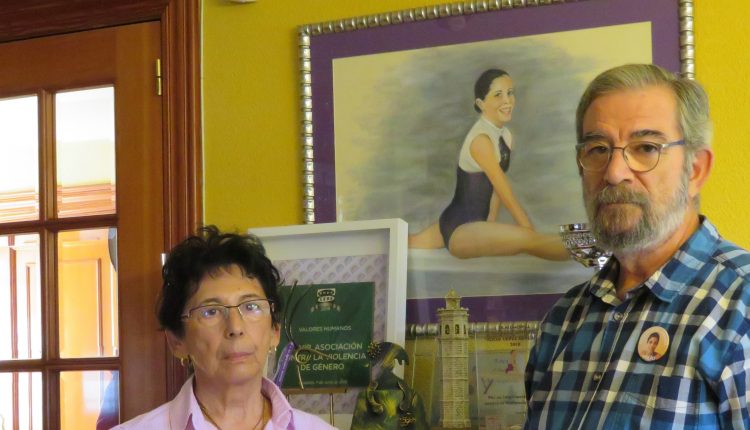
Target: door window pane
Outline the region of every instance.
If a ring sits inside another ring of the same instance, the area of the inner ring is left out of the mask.
[[[41,330],[41,294],[39,270],[39,236],[35,234],[0,236],[0,360],[40,358],[42,341]]]
[[[58,236],[58,292],[60,336],[60,357],[67,358],[118,356],[117,274],[115,265],[116,259],[116,238],[115,229],[99,229],[67,231],[60,232]]]
[[[0,99],[0,152],[4,161],[0,173],[0,222],[6,222],[38,219],[39,210],[38,175],[38,129],[37,96],[26,96],[16,98]]]
[[[59,217],[105,214],[115,213],[115,152],[114,91],[113,87],[99,88],[56,93],[55,106],[56,123],[57,199],[57,211]]]
[[[42,410],[42,379],[40,371],[30,373],[0,373],[0,429],[43,429],[44,424]],[[13,414],[17,407],[18,414]],[[17,392],[17,397],[12,396]]]
[[[117,425],[119,418],[119,376],[117,371],[91,371],[75,372],[69,371],[60,373],[60,397],[61,429],[77,430],[82,429],[108,429]]]

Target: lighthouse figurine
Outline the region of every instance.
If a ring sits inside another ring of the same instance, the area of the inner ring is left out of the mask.
[[[447,429],[467,429],[471,428],[469,397],[469,385],[468,314],[468,309],[460,307],[460,298],[452,288],[445,297],[446,304],[444,309],[440,307],[437,311],[440,328],[438,339],[440,347],[442,393],[440,427]]]

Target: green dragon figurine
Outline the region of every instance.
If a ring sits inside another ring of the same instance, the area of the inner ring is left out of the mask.
[[[410,388],[405,381],[394,374],[393,370],[396,363],[403,364],[409,362],[407,353],[401,346],[390,342],[372,342],[368,347],[368,356],[373,367],[379,365],[381,370],[377,378],[373,379],[365,390],[359,393],[350,430],[428,430],[428,426],[423,401],[417,392]]]

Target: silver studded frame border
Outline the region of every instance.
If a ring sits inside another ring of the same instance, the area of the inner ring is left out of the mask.
[[[515,321],[511,322],[473,322],[468,324],[468,334],[471,336],[485,336],[497,338],[525,338],[530,339],[534,338],[539,325],[539,321]],[[408,324],[406,328],[406,339],[412,339],[431,337],[438,337],[440,330],[440,324],[436,323],[429,323],[425,324]]]
[[[693,6],[693,0],[679,0],[680,43],[681,74],[690,79],[695,79],[695,45],[694,41],[693,20],[694,15]]]
[[[300,72],[301,108],[302,117],[301,128],[301,137],[303,148],[303,193],[304,223],[309,224],[315,223],[315,181],[314,174],[315,154],[313,134],[313,111],[311,53],[310,47],[312,37],[324,34],[348,32],[369,28],[381,27],[442,18],[510,9],[545,6],[555,4],[576,2],[576,0],[475,0],[455,3],[443,4],[338,20],[304,25],[298,28],[298,39]],[[678,3],[679,17],[679,37],[681,72],[684,77],[695,79],[695,48],[693,26],[693,0],[672,0]],[[577,0],[579,1],[606,1],[604,0]]]

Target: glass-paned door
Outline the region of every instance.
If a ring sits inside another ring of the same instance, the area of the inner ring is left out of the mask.
[[[3,167],[0,171],[0,429],[107,429],[117,424],[121,415],[131,416],[165,401],[164,345],[151,310],[159,287],[159,256],[164,244],[161,121],[160,99],[155,90],[154,65],[159,53],[159,23],[147,23],[52,37],[0,44],[0,151]],[[120,330],[124,319],[128,321],[127,330]]]

